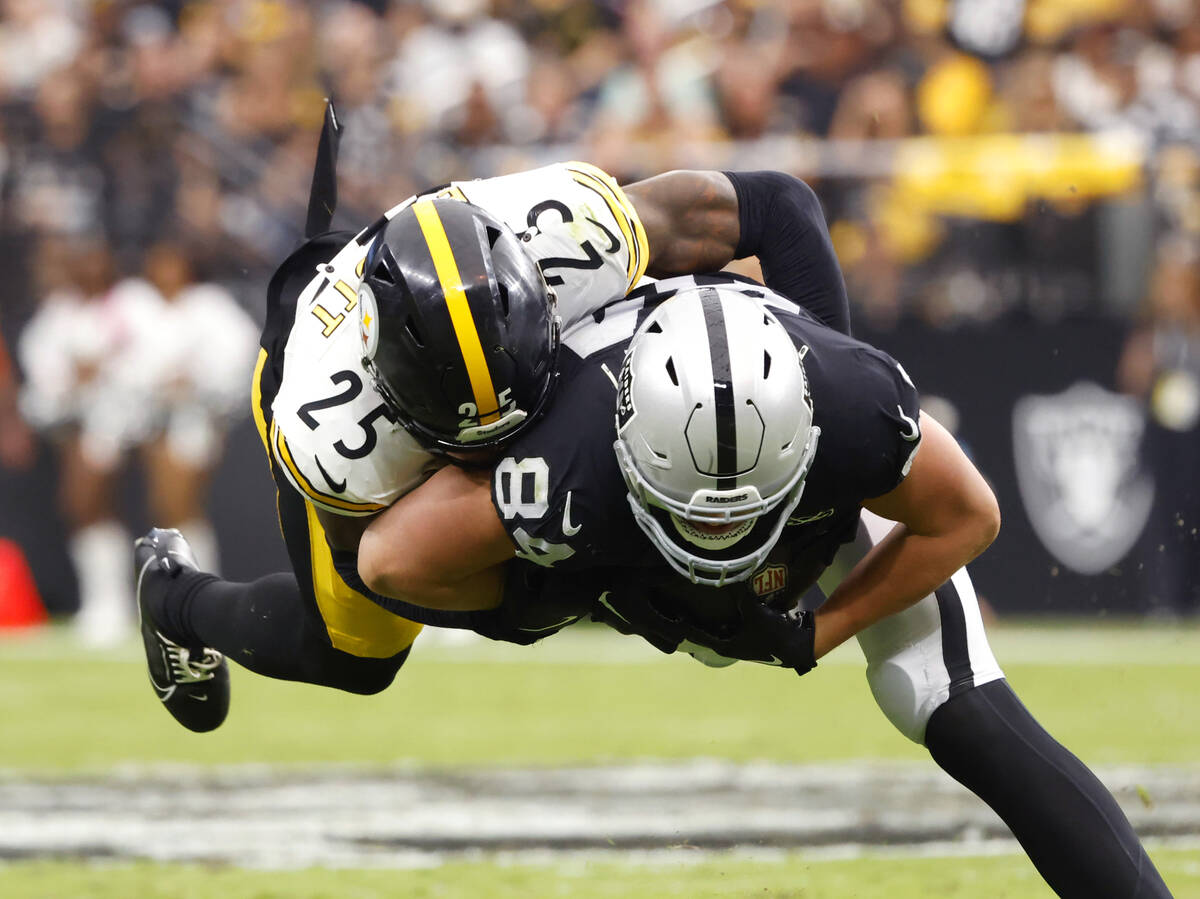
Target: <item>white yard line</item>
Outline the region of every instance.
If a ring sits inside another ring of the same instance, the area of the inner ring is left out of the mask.
[[[292,868],[312,865],[408,867],[434,865],[448,858],[496,858],[517,861],[558,860],[583,854],[615,860],[678,861],[713,852],[783,853],[802,849],[823,858],[883,852],[935,855],[1017,851],[1003,826],[981,802],[930,765],[845,763],[804,766],[699,760],[682,764],[643,764],[582,768],[495,770],[467,773],[399,768],[370,770],[338,767],[279,772],[266,767],[124,769],[110,776],[38,781],[0,773],[0,858],[79,858],[223,863],[256,868]],[[1200,768],[1120,768],[1099,771],[1140,831],[1150,837],[1194,839],[1200,831]]]

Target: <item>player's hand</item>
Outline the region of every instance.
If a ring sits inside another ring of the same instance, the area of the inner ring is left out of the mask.
[[[639,636],[661,651],[668,654],[674,653],[684,638],[680,621],[663,614],[650,602],[650,590],[645,572],[632,569],[603,569],[588,573],[588,588],[592,597],[592,620],[602,622],[622,634]]]
[[[666,654],[691,647],[703,647],[722,657],[789,668],[801,675],[815,667],[813,615],[798,609],[781,611],[763,604],[756,595],[740,586],[719,589],[686,584],[676,578],[650,586],[635,572],[623,572],[621,578],[603,581],[613,586],[597,600],[597,610],[592,616],[623,633],[639,635]]]
[[[803,674],[815,666],[813,616],[795,608],[779,608],[764,604],[745,582],[720,588],[693,584],[673,573],[654,582],[647,600],[657,618],[671,622],[674,634],[685,651],[692,645],[700,646],[722,657],[788,668]],[[702,654],[694,654],[701,661],[708,663]]]
[[[726,635],[714,635],[712,640],[703,644],[726,657],[790,668],[803,675],[816,666],[814,647],[815,630],[813,613],[797,607],[787,611],[780,611],[759,601],[757,597],[746,591],[739,599],[740,624]]]

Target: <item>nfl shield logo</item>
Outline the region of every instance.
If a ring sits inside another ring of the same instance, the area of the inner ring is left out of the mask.
[[[770,594],[782,589],[786,586],[786,567],[781,565],[771,565],[761,570],[754,575],[752,582],[752,588],[756,595],[763,596]]]
[[[1136,400],[1115,394],[1089,382],[1080,382],[1056,396],[1026,396],[1015,404],[1013,423],[1015,465],[1019,489],[1034,531],[1053,556],[1070,569],[1085,575],[1097,574],[1117,563],[1135,544],[1147,520],[1153,499],[1153,481],[1139,466],[1138,450],[1145,420]]]

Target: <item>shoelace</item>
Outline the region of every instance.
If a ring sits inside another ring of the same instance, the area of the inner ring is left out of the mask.
[[[205,649],[202,657],[194,661],[190,659],[190,650],[184,647],[173,645],[168,647],[168,655],[172,671],[172,679],[176,684],[193,683],[213,678],[213,673],[219,666],[223,659],[222,655],[214,650]]]

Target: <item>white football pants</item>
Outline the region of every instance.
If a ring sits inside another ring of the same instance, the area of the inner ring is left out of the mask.
[[[905,611],[887,617],[861,632],[857,638],[867,661],[867,678],[877,704],[895,727],[912,741],[922,744],[926,725],[934,711],[951,697],[1004,676],[988,644],[975,591],[965,568],[961,568],[943,585]],[[817,584],[827,597],[861,558],[894,527],[894,523],[863,509],[856,540],[843,546]]]

